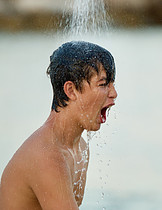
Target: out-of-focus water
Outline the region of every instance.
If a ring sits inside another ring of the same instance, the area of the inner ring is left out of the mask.
[[[162,205],[162,183],[161,179],[162,175],[162,131],[161,127],[162,121],[162,89],[161,85],[162,71],[162,28],[151,28],[150,29],[132,30],[118,30],[111,33],[103,33],[97,37],[91,35],[84,37],[84,40],[93,42],[99,44],[111,51],[115,58],[117,71],[116,84],[118,95],[116,105],[111,111],[106,123],[90,142],[90,163],[88,173],[87,186],[84,200],[81,209],[87,210],[91,209],[96,210],[105,208],[111,210],[160,210]],[[0,32],[0,39],[0,117],[0,174],[16,150],[30,134],[40,126],[45,121],[49,114],[52,98],[52,91],[49,79],[46,75],[46,69],[49,63],[49,57],[56,48],[65,41],[72,40],[57,34],[50,35],[34,33],[7,34]]]
[[[106,21],[106,14],[104,2],[103,0],[98,1],[94,0],[74,0],[74,1],[71,6],[72,8],[73,14],[72,12],[72,17],[69,23],[69,27],[68,24],[65,31],[68,32],[68,28],[69,30],[69,34],[74,35],[78,35],[82,36],[83,34],[87,34],[89,30],[90,31],[94,34],[98,34],[103,27],[105,31],[106,30],[108,26],[108,22],[110,22],[111,21]]]

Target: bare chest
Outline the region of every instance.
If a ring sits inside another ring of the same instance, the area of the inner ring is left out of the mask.
[[[77,154],[79,155],[74,158],[74,165],[72,178],[73,186],[73,191],[76,201],[78,205],[78,207],[81,203],[84,195],[84,191],[86,182],[86,177],[88,164],[88,160],[87,156],[86,158],[81,155],[83,154]]]

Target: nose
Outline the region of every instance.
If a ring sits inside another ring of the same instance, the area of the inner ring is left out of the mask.
[[[113,83],[110,83],[108,95],[109,98],[113,98],[113,99],[117,98],[117,92],[115,88]]]

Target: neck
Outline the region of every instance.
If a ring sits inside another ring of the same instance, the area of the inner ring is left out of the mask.
[[[63,145],[73,149],[73,148],[78,146],[80,141],[81,135],[84,129],[81,127],[77,121],[76,116],[73,112],[66,107],[67,108],[62,108],[58,113],[53,110],[54,111],[51,111],[50,115],[45,124],[49,127],[52,133],[52,137],[54,141],[59,141],[59,143]]]

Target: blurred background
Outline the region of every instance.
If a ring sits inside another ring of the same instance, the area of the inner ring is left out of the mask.
[[[118,210],[161,210],[162,204],[162,128],[162,89],[161,85],[162,71],[162,0],[104,0],[104,11],[100,8],[100,12],[105,14],[101,22],[107,21],[107,28],[102,27],[97,34],[92,30],[79,37],[69,33],[68,28],[73,16],[73,1],[69,0],[0,0],[0,176],[13,154],[29,135],[42,125],[49,115],[52,99],[52,90],[49,79],[46,75],[46,70],[49,64],[49,57],[55,49],[65,42],[75,39],[81,39],[99,44],[112,52],[115,59],[117,72],[116,79],[116,87],[118,94],[115,107],[112,108],[106,123],[97,133],[93,133],[90,142],[90,162],[85,195],[81,209],[88,210],[97,210],[101,209]],[[87,139],[87,132],[82,135]],[[96,11],[98,9],[97,4],[101,1],[97,0]],[[79,0],[74,1],[79,3]]]
[[[60,26],[60,19],[62,19],[62,28],[66,23],[67,17],[72,16],[72,8],[71,6],[74,0],[58,0],[60,1],[52,0],[34,0],[36,1],[28,0],[0,0],[0,29],[5,30],[12,31],[27,30],[41,30],[58,29]],[[116,26],[133,27],[138,27],[142,25],[162,25],[162,0],[104,0],[105,4],[105,8],[108,15],[112,17],[114,22]],[[63,19],[62,17],[63,13],[65,14]]]

